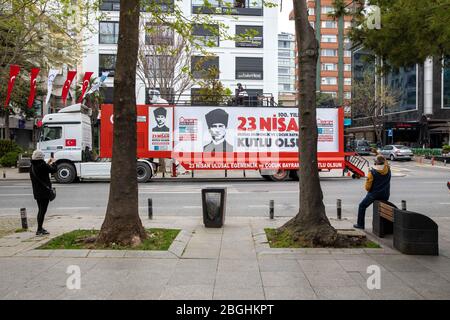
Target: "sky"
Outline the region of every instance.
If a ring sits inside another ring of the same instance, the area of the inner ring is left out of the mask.
[[[294,28],[294,21],[290,21],[289,18],[289,14],[292,9],[293,5],[293,1],[291,0],[282,0],[282,9],[279,15],[278,20],[279,29],[279,33],[284,32],[294,33],[295,29]],[[280,11],[280,4],[278,7],[278,11]]]

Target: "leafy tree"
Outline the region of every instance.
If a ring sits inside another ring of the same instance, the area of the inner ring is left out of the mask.
[[[217,105],[225,103],[229,100],[232,92],[229,88],[224,87],[223,83],[218,79],[219,70],[215,67],[210,67],[207,71],[205,79],[199,81],[198,83],[200,87],[198,91],[198,96],[192,98],[195,102],[207,105]]]
[[[351,30],[350,36],[355,45],[361,45],[392,65],[397,67],[406,66],[418,63],[422,63],[429,57],[441,58],[450,54],[450,15],[450,0],[421,1],[411,0],[369,0],[368,5],[376,5],[380,8],[381,16],[381,29],[371,28],[367,21],[367,11],[363,6],[359,6],[358,10],[351,12],[347,10],[342,14],[350,14],[354,16],[356,24]]]

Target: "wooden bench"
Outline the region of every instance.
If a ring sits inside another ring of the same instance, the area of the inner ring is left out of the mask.
[[[436,223],[428,217],[418,213],[399,209],[393,204],[387,201],[375,201],[373,205],[373,233],[381,238],[388,234],[393,234],[393,244],[396,249],[405,254],[422,255],[439,255],[438,242],[438,227]]]

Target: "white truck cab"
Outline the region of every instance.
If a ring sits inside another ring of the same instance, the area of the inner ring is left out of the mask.
[[[52,154],[58,169],[54,176],[57,182],[62,183],[71,183],[77,180],[82,179],[108,180],[110,177],[111,164],[110,159],[92,159],[91,155],[92,150],[91,109],[81,104],[75,104],[62,109],[58,113],[50,114],[44,116],[42,129],[37,148],[44,152],[46,160],[50,158]],[[139,159],[137,165],[137,177],[139,182],[146,182],[153,176],[156,171],[156,165],[148,159]]]

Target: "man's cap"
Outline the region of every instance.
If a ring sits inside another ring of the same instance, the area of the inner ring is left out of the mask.
[[[44,160],[45,157],[44,153],[40,150],[35,150],[32,155],[32,160]]]
[[[375,160],[375,164],[377,165],[381,165],[385,164],[386,160],[384,157],[385,156],[379,155],[377,155]]]
[[[208,127],[209,128],[211,128],[213,124],[218,123],[224,124],[227,128],[228,124],[228,115],[224,110],[220,109],[215,109],[206,114],[205,116]]]
[[[155,116],[155,118],[161,115],[163,115],[165,118],[167,114],[167,110],[165,108],[159,107],[161,108],[158,108],[153,111]]]

